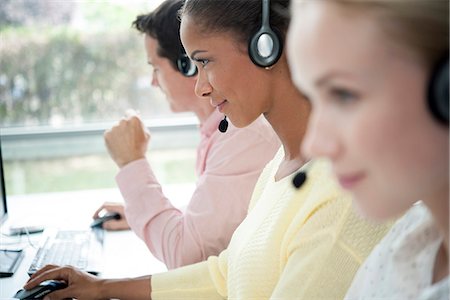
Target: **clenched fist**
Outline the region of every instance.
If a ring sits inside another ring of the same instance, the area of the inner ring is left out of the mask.
[[[121,120],[114,126],[110,129],[105,131],[104,138],[108,151],[111,157],[120,168],[121,168],[131,162],[145,157],[145,156],[150,138],[150,134],[141,120],[134,111],[127,111],[127,116]]]

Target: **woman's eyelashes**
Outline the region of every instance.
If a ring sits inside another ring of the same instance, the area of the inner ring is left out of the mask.
[[[359,95],[355,92],[349,89],[341,87],[330,87],[327,92],[328,95],[327,95],[330,100],[335,101],[336,101],[341,104],[346,104],[354,101],[358,99]]]
[[[207,66],[206,65],[211,61],[209,59],[203,58],[193,58],[192,60],[198,64],[201,64],[199,65],[203,68]]]
[[[149,64],[150,68],[152,74],[155,75],[159,72],[159,68],[152,64]]]

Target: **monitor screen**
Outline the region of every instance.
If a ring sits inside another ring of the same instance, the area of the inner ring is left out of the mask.
[[[1,224],[6,220],[7,214],[6,197],[5,186],[4,173],[3,166],[3,162],[1,146],[1,135],[0,137],[0,224]]]

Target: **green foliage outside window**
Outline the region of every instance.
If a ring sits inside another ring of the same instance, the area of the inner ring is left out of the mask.
[[[107,2],[91,1],[18,1],[5,0],[0,7],[1,15],[6,15],[0,30],[0,126],[20,126],[77,124],[95,121],[117,120],[127,108],[138,108],[145,117],[168,114],[168,107],[157,90],[150,88],[150,71],[146,63],[146,58],[141,35],[131,27],[131,23],[142,10],[128,10],[116,5],[114,1]],[[47,7],[50,21],[46,22],[45,13]],[[15,17],[22,10],[22,18]],[[80,19],[75,27],[73,20]],[[57,18],[61,13],[64,17]],[[27,5],[33,4],[30,9]]]
[[[160,4],[161,0],[130,1],[126,0],[0,0],[0,131],[7,127],[15,127],[26,132],[31,127],[45,125],[68,128],[88,123],[118,121],[129,107],[138,109],[143,119],[180,116],[171,112],[160,90],[151,87],[151,70],[147,63],[142,36],[130,25],[138,14],[146,13]],[[75,144],[66,137],[58,135],[58,143],[51,144],[47,139],[39,140],[39,150],[30,140],[10,142],[3,138],[4,155],[18,152],[15,145],[25,147],[27,158],[13,159],[6,156],[5,169],[8,194],[24,194],[84,189],[115,188],[114,178],[117,168],[105,152],[85,154],[86,143]],[[162,183],[181,183],[194,182],[195,148],[183,149],[171,149],[152,150],[149,160]],[[84,154],[61,155],[65,147]],[[45,159],[35,157],[37,152],[47,154]],[[97,139],[102,142],[102,135]]]

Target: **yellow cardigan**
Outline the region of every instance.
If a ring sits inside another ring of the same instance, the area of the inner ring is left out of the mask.
[[[248,215],[234,233],[228,248],[218,256],[212,256],[206,261],[152,276],[152,299],[320,299],[338,299],[343,298],[358,268],[381,238],[386,234],[391,224],[377,225],[371,224],[357,216],[353,210],[350,197],[342,192],[334,180],[328,163],[324,161],[309,162],[308,179],[297,192],[292,185],[292,175],[275,183],[274,176],[285,153],[281,149],[272,162],[268,164],[257,182],[251,201]]]

